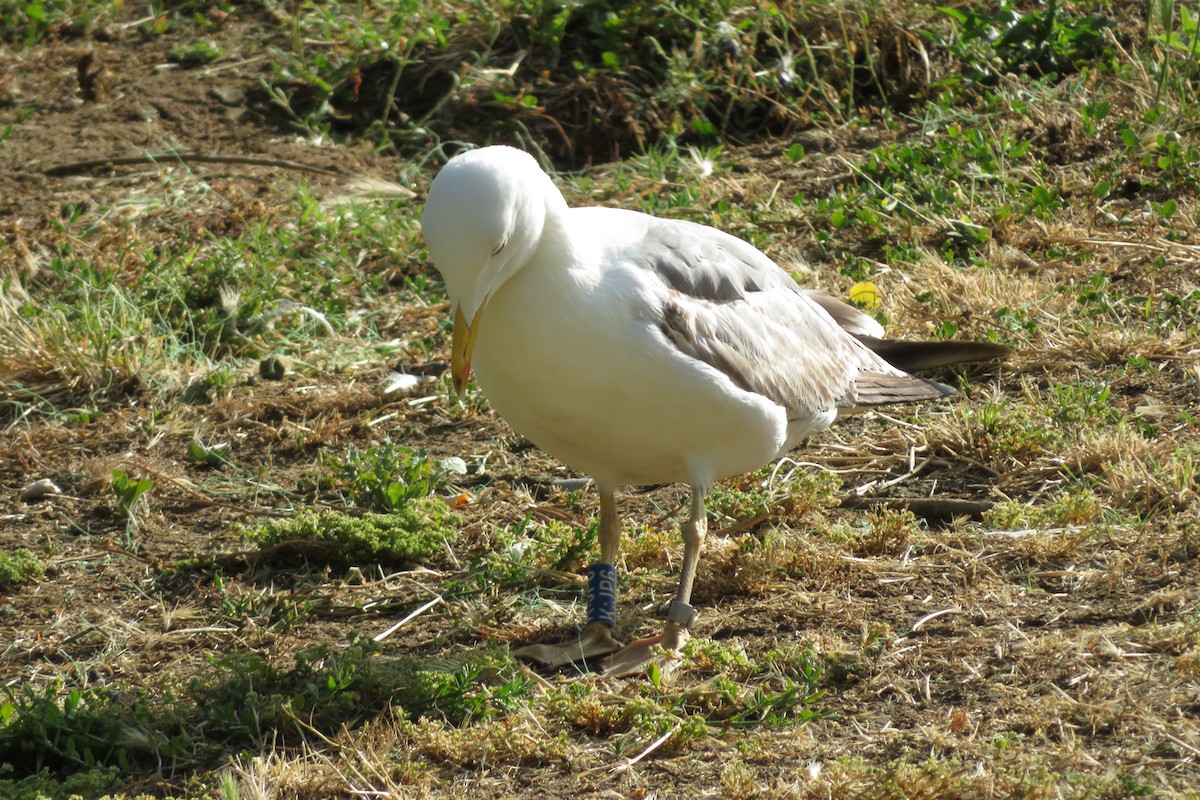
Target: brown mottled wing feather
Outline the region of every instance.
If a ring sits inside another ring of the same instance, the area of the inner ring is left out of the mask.
[[[638,246],[630,251],[630,262],[654,273],[672,292],[664,308],[663,331],[679,350],[721,371],[741,388],[761,394],[787,408],[793,416],[864,405],[925,400],[955,393],[948,386],[906,374],[906,363],[943,365],[954,348],[905,348],[882,338],[883,328],[870,316],[825,292],[801,290],[785,270],[748,243],[713,228],[685,221],[657,219],[650,221]],[[983,345],[985,351],[956,351],[969,355],[966,360],[995,357],[997,345]],[[895,366],[887,361],[887,353],[899,354]],[[886,352],[882,357],[871,352],[877,347]]]
[[[774,290],[752,293],[740,300],[716,303],[673,292],[664,306],[662,329],[670,341],[684,353],[717,369],[742,389],[762,395],[788,409],[793,418],[861,405],[924,400],[953,393],[948,387],[908,375],[889,366],[845,332],[815,302],[798,292]]]

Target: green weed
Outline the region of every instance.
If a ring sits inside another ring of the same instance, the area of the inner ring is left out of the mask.
[[[399,511],[413,501],[424,498],[446,485],[449,474],[423,452],[389,442],[378,447],[363,451],[353,444],[348,445],[342,456],[329,456],[327,466],[332,474],[318,479],[318,484],[323,490],[337,493],[351,504],[378,512]]]
[[[1158,108],[1165,99],[1168,90],[1175,94],[1174,100],[1184,109],[1195,104],[1194,88],[1200,75],[1200,8],[1194,10],[1175,0],[1153,0],[1148,3],[1148,36],[1157,46],[1163,58],[1150,61],[1155,77],[1155,89],[1152,107]]]
[[[285,519],[271,520],[256,526],[241,528],[243,536],[265,549],[289,543],[314,545],[282,556],[289,559],[298,552],[308,559],[335,565],[358,566],[373,564],[401,565],[421,561],[440,549],[454,535],[461,518],[437,498],[424,498],[410,501],[395,512],[385,514],[371,513],[355,516],[333,512],[318,513],[304,512]]]
[[[0,128],[0,144],[2,144],[11,137],[20,125],[28,121],[35,113],[35,109],[24,109],[19,112],[16,120]]]
[[[663,7],[626,0],[588,0],[576,3],[547,3],[535,8],[516,2],[449,7],[423,0],[371,4],[349,26],[345,15],[325,6],[301,7],[288,22],[291,46],[274,51],[275,80],[265,84],[266,93],[296,125],[312,135],[362,133],[383,146],[424,153],[446,142],[507,140],[544,153],[551,161],[568,166],[612,158],[664,142],[709,143],[745,134],[782,133],[802,123],[806,115],[853,116],[861,102],[904,92],[880,81],[879,40],[851,38],[841,12],[816,6],[800,10],[790,6],[736,7],[712,0],[677,0]],[[303,46],[306,38],[330,43],[319,50]],[[903,37],[915,51],[914,37]]]
[[[220,58],[225,55],[225,51],[210,40],[204,39],[199,39],[191,43],[177,45],[169,52],[169,60],[185,68],[191,68],[208,64]]]
[[[11,553],[0,553],[0,591],[7,591],[22,583],[42,577],[45,572],[45,564],[26,548],[18,548]]]
[[[58,415],[78,407],[102,410],[132,398],[161,402],[176,395],[191,403],[209,403],[234,390],[239,371],[268,351],[277,357],[303,353],[306,363],[313,353],[312,341],[338,333],[348,315],[369,316],[390,277],[369,260],[396,248],[413,248],[417,233],[411,210],[390,202],[362,202],[326,209],[301,189],[287,225],[258,219],[230,236],[194,240],[190,235],[152,248],[139,243],[143,232],[132,222],[113,229],[104,218],[120,209],[70,207],[53,220],[53,250],[44,268],[24,286],[31,299],[14,300],[0,309],[0,352],[7,390],[0,404],[0,422]],[[213,200],[211,188],[194,177],[177,178],[180,187],[162,187],[168,198],[160,224],[186,226],[186,218]],[[123,242],[116,256],[93,257],[91,243],[102,234]],[[352,331],[374,345],[380,334],[368,325]]]
[[[192,460],[209,467],[218,468],[229,463],[229,459],[232,449],[231,443],[225,442],[209,446],[198,440],[194,440],[189,444],[187,453]]]
[[[272,587],[249,593],[236,593],[231,591],[220,574],[215,574],[213,580],[220,597],[220,617],[240,626],[251,624],[260,629],[285,631],[305,623],[309,618],[313,603],[289,593],[281,593]]]
[[[153,696],[131,687],[86,689],[54,683],[42,689],[6,687],[0,711],[0,760],[21,766],[20,776],[35,776],[46,766],[65,776],[78,771],[94,780],[112,780],[113,774],[94,770],[114,767],[125,773],[138,766],[211,764],[227,749],[257,748],[301,741],[312,730],[332,735],[344,726],[352,728],[394,706],[409,719],[438,718],[456,725],[503,715],[527,700],[532,685],[506,657],[480,652],[453,665],[430,665],[415,659],[382,659],[374,642],[359,638],[343,648],[309,647],[298,653],[290,667],[278,667],[249,651],[209,657],[208,668],[181,684],[168,680],[161,695]]]
[[[730,681],[717,681],[717,690],[736,711],[722,721],[733,727],[777,727],[790,723],[801,723],[819,719],[822,713],[809,707],[822,696],[823,692],[816,689],[813,683],[807,681],[801,682],[785,676],[773,687],[756,686],[749,693],[740,685]]]
[[[691,639],[684,647],[682,656],[687,669],[711,674],[711,679],[678,691],[652,674],[641,696],[616,702],[602,699],[591,686],[575,684],[549,692],[548,711],[568,723],[596,734],[616,735],[614,742],[618,755],[647,739],[676,728],[669,745],[676,749],[695,739],[721,730],[784,726],[808,722],[823,716],[816,704],[823,695],[821,666],[809,648],[799,648],[794,651],[772,651],[759,661],[751,661],[739,647],[724,643]]]
[[[191,680],[185,692],[201,716],[193,722],[212,727],[213,738],[225,736],[245,746],[258,746],[277,731],[300,733],[309,727],[331,732],[343,725],[351,728],[390,706],[409,719],[436,718],[457,725],[498,716],[524,702],[533,684],[516,673],[509,659],[480,652],[451,664],[431,664],[414,659],[387,659],[378,656],[378,645],[359,638],[340,651],[325,647],[309,648],[298,654],[291,669],[278,669],[252,654],[239,654],[211,659],[213,673]]]
[[[1053,498],[1047,503],[1034,506],[1014,501],[999,502],[984,514],[984,521],[987,526],[1003,529],[1040,528],[1089,524],[1101,520],[1108,510],[1092,490],[1085,488],[1063,493]]]
[[[142,496],[153,487],[153,481],[147,478],[133,478],[123,470],[113,469],[110,474],[112,491],[116,497],[119,513],[128,518],[133,518],[138,502]]]
[[[0,358],[5,359],[11,388],[5,406],[11,418],[28,417],[33,409],[53,416],[66,409],[137,396],[146,384],[154,384],[167,368],[164,352],[175,350],[171,334],[156,335],[150,311],[122,287],[106,282],[102,276],[79,276],[67,279],[68,291],[37,308],[29,307],[7,317],[5,325],[0,326]]]
[[[580,597],[579,586],[573,582],[566,582],[551,576],[564,572],[575,572],[595,554],[597,523],[580,526],[552,520],[543,525],[527,518],[517,525],[501,528],[493,532],[487,546],[472,560],[464,574],[446,582],[445,589],[450,596],[465,596],[491,593],[501,588],[514,589],[527,589],[531,586],[540,586],[539,594],[559,594],[572,600]]]
[[[721,524],[731,522],[736,523],[769,513],[772,520],[798,525],[814,514],[837,503],[833,496],[840,487],[840,481],[834,476],[824,472],[795,469],[785,472],[777,466],[772,465],[750,474],[719,483],[705,499],[710,518]]]
[[[208,748],[223,742],[240,748],[261,746],[278,733],[293,736],[310,726],[318,730],[333,731],[342,725],[353,726],[383,708],[400,680],[394,667],[376,658],[377,649],[371,641],[359,639],[342,649],[311,647],[297,654],[290,668],[275,667],[254,653],[245,652],[209,658],[209,670],[189,680],[178,705],[189,714],[188,725],[199,725],[207,731],[202,743]]]
[[[439,718],[453,725],[462,725],[468,722],[497,718],[520,706],[532,697],[534,684],[528,677],[519,674],[516,663],[506,656],[482,652],[473,654],[471,659],[447,659],[445,663],[407,662],[394,699],[396,706],[408,719]]]
[[[87,769],[61,777],[53,774],[48,768],[16,780],[7,779],[5,775],[12,771],[7,764],[0,764],[0,795],[11,800],[71,800],[75,798],[110,797],[126,797],[118,793],[122,785],[121,770],[117,767]]]
[[[1057,449],[1065,443],[1065,433],[1052,424],[1047,416],[1031,406],[1000,401],[962,409],[957,412],[968,426],[968,433],[979,454],[998,467],[1014,463],[1028,463],[1049,450]]]
[[[120,8],[121,0],[11,0],[3,5],[3,13],[0,17],[0,41],[19,42],[26,46],[32,46],[46,37],[74,31],[86,30],[111,17]]]
[[[1069,383],[1049,386],[1050,416],[1055,422],[1065,426],[1087,425],[1093,430],[1101,426],[1115,425],[1122,419],[1122,413],[1110,403],[1111,388],[1107,385],[1095,386]]]
[[[4,688],[4,703],[0,707],[0,762],[24,765],[23,775],[36,775],[43,767],[68,772],[112,765],[128,772],[143,743],[131,733],[149,728],[154,715],[148,700],[121,696],[109,690],[65,687],[61,682],[54,682],[39,690],[31,686]],[[159,746],[172,750],[179,742],[162,741]]]
[[[921,531],[921,527],[914,515],[910,511],[902,510],[878,509],[867,514],[867,526],[862,530],[856,530],[852,535],[849,543],[851,551],[857,556],[871,556],[894,555],[901,553],[910,545]]]
[[[1027,72],[1036,77],[1059,77],[1077,71],[1081,65],[1098,63],[1111,68],[1114,52],[1104,34],[1113,21],[1098,16],[1074,16],[1056,0],[1050,0],[1043,9],[1020,13],[1009,2],[1002,2],[996,10],[976,11],[972,9],[944,7],[938,9],[953,22],[953,37],[942,45],[962,61],[971,80],[992,85],[1003,75],[1016,72]]]

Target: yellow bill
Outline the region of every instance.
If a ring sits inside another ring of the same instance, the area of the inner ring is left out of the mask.
[[[485,302],[476,312],[472,320],[468,323],[460,306],[455,306],[452,346],[451,372],[454,391],[460,398],[464,398],[466,386],[470,373],[472,356],[479,322],[482,316]]]

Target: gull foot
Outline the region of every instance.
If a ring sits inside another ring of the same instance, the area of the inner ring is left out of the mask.
[[[606,655],[622,648],[623,644],[613,637],[611,626],[601,623],[590,623],[583,629],[578,640],[557,645],[542,644],[525,646],[513,651],[515,657],[531,661],[545,668],[556,668],[572,663],[581,662],[594,657]]]
[[[657,666],[663,678],[669,676],[680,664],[679,652],[690,637],[688,630],[674,623],[668,622],[665,626],[663,634],[636,641],[603,661],[602,672],[606,677],[622,677],[644,673],[651,663]],[[668,652],[659,654],[664,648]]]

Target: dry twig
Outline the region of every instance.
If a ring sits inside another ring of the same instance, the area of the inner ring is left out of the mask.
[[[137,165],[176,161],[184,163],[234,164],[302,171],[338,177],[348,177],[345,173],[336,170],[284,159],[247,156],[225,155],[212,155],[194,152],[167,152],[163,153],[134,156],[83,160],[50,167],[44,170],[44,174],[51,177],[71,175],[108,167]]]

